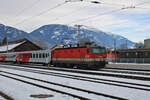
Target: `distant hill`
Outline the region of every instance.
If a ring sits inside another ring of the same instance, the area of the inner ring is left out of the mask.
[[[76,27],[70,27],[66,25],[55,24],[45,25],[37,29],[30,33],[25,32],[9,26],[6,26],[2,24],[0,24],[0,41],[2,41],[7,35],[9,41],[20,40],[18,39],[26,38],[40,46],[44,48],[49,48],[55,46],[53,45],[66,44],[76,44],[77,42],[77,36],[78,38],[77,29]],[[116,40],[116,45],[119,49],[119,47],[127,42],[129,48],[133,47],[135,44],[135,43],[119,35],[117,35],[110,33],[104,32],[100,30],[92,28],[81,28],[81,36],[80,34],[81,39],[85,39],[85,38],[90,40],[98,45],[105,46],[111,48],[113,48],[114,44],[114,40]]]
[[[43,48],[48,48],[48,43],[44,42],[44,40],[42,40],[34,36],[33,36],[30,34],[21,30],[19,30],[15,28],[8,26],[6,26],[2,24],[0,24],[0,42],[2,42],[2,40],[6,37],[8,37],[8,41],[20,40],[21,39],[26,38],[39,46]]]
[[[30,34],[39,38],[46,41],[51,44],[51,46],[62,44],[73,44],[77,43],[77,28],[75,27],[70,27],[66,25],[55,24],[51,24],[49,25],[45,25],[37,29],[30,33]],[[105,46],[111,48],[115,47],[114,46],[114,40],[116,40],[116,44],[117,48],[119,48],[127,42],[129,48],[133,47],[135,44],[135,43],[119,35],[117,35],[110,33],[104,32],[100,30],[92,28],[81,28],[81,39],[87,38],[88,39],[94,42],[99,45]]]
[[[7,36],[9,41],[18,40],[24,38],[22,37],[27,37],[28,36],[27,32],[25,32],[21,30],[19,30],[15,28],[8,26],[6,26],[2,24],[0,24],[0,41],[2,41],[4,37],[5,38]]]

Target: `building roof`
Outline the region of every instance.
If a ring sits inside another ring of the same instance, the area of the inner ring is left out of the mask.
[[[43,48],[35,44],[35,43],[32,42],[25,38],[20,40],[12,41],[11,42],[8,42],[8,51],[14,51],[15,50],[15,51],[24,51],[24,48],[22,46],[25,46],[26,47],[27,46],[26,50],[28,48],[30,50],[35,50],[35,46],[38,51],[40,48],[42,50]],[[5,43],[5,44],[2,44],[0,45],[0,52],[7,52],[7,44]],[[29,45],[29,44],[32,44],[32,45]],[[27,43],[28,45],[26,45]],[[34,45],[34,48],[33,45]],[[20,49],[17,49],[20,48]],[[28,43],[29,43],[29,44]],[[32,47],[31,46],[32,46]],[[31,47],[31,48],[30,47]],[[33,48],[32,47],[33,47]],[[30,49],[29,48],[30,48]]]
[[[8,51],[13,49],[18,46],[24,43],[26,41],[21,41],[23,42],[20,42],[12,44],[8,44]],[[7,50],[7,45],[2,45],[4,46],[0,46],[0,52],[6,52]]]

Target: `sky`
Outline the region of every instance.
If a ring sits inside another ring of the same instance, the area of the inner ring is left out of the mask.
[[[44,25],[51,24],[65,24],[70,26],[79,25],[84,25],[88,27],[91,27],[96,28],[105,32],[109,32],[123,36],[134,42],[143,42],[145,38],[146,39],[150,38],[150,6],[150,0],[82,0],[84,1],[76,0],[0,0],[0,23],[5,25],[14,27],[23,30],[27,32],[31,32],[36,29]],[[99,2],[100,3],[95,3],[95,1]]]

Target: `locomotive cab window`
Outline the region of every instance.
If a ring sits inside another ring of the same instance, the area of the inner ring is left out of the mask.
[[[92,48],[92,53],[95,54],[105,54],[106,53],[106,49],[104,48]]]

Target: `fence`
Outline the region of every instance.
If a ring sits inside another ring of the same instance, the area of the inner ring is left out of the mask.
[[[111,58],[107,59],[108,62],[119,63],[150,63],[150,58]]]

